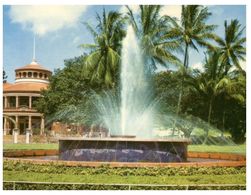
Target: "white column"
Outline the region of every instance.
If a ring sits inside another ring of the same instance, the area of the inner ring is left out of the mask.
[[[31,120],[31,116],[29,116],[29,120],[28,129],[32,130],[31,129],[32,125]]]
[[[26,144],[29,144],[30,142],[30,129],[26,129]]]
[[[29,109],[33,108],[32,107],[32,96],[29,96]]]
[[[5,108],[8,108],[8,96],[5,96]]]
[[[18,128],[19,126],[18,122],[19,124],[19,119],[17,115],[15,117],[15,123],[16,121],[15,128]]]
[[[20,107],[19,106],[19,98],[20,97],[16,96],[16,108]]]
[[[41,126],[40,130],[41,128],[40,132],[41,136],[44,132],[44,116],[41,116]]]
[[[16,128],[14,129],[13,130],[13,142],[14,144],[18,143],[18,129]]]
[[[8,118],[4,117],[4,135],[7,135],[7,119]]]

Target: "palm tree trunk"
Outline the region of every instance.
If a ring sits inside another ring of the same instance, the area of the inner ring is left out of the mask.
[[[211,98],[209,104],[208,118],[208,122],[210,125],[211,119],[212,109],[213,99],[214,98]]]
[[[208,118],[208,122],[210,125],[212,111],[213,99],[213,98],[212,96],[209,103]],[[206,129],[206,134],[205,138],[203,142],[203,144],[207,144],[206,143],[208,139],[209,129]]]
[[[177,112],[178,115],[180,111],[181,101],[183,93],[183,79],[182,77],[181,86],[181,87],[178,99]]]
[[[223,128],[222,126],[221,137],[225,136],[224,135],[225,127],[225,112],[226,114],[224,107],[223,110],[224,108],[223,113],[222,124]]]
[[[181,88],[179,95],[177,107],[177,114],[179,114],[180,110],[181,102],[183,94],[183,88],[184,78],[184,74],[182,73]],[[186,69],[187,69],[188,63],[188,44],[186,44],[185,48],[185,52],[183,65],[185,68]]]
[[[183,64],[186,69],[188,68],[188,56],[189,58],[188,53],[188,44],[186,44],[185,49],[184,63]]]

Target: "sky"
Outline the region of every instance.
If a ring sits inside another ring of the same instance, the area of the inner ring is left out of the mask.
[[[3,67],[7,74],[8,78],[8,82],[14,82],[15,78],[14,70],[19,67],[29,64],[32,60],[33,54],[33,40],[35,34],[36,40],[36,59],[38,63],[51,70],[64,67],[64,60],[76,57],[82,55],[84,50],[78,47],[82,43],[92,43],[93,39],[91,35],[82,23],[87,22],[96,27],[96,13],[101,14],[103,9],[107,11],[114,10],[124,13],[126,9],[121,5],[80,5],[76,6],[64,5],[49,6],[9,5],[3,5]],[[219,25],[215,33],[221,37],[224,37],[224,20],[231,21],[231,19],[238,19],[243,26],[246,26],[246,6],[242,5],[209,5],[209,11],[213,13],[206,23]],[[189,63],[191,67],[201,69],[201,65],[204,57],[203,51],[201,48],[199,53],[190,49],[190,61]],[[179,18],[181,11],[181,5],[172,6],[164,5],[160,13],[163,15],[167,14]],[[138,5],[131,6],[135,14],[139,12]],[[240,63],[245,67],[245,62]],[[246,31],[243,35],[246,36]]]

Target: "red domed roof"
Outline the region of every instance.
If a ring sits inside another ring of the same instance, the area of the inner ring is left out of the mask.
[[[25,70],[43,70],[44,71],[52,73],[51,72],[51,71],[45,68],[41,65],[39,64],[38,64],[34,59],[31,63],[24,66],[20,68],[18,68],[14,71]]]
[[[3,85],[3,90],[4,90],[9,87],[13,85],[13,84],[6,82],[4,82]]]
[[[20,83],[10,84],[5,86],[5,83],[4,85],[3,90],[4,94],[6,92],[39,92],[43,89],[47,89],[48,85],[47,83],[33,83],[24,82]]]

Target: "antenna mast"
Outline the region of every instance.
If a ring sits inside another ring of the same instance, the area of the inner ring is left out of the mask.
[[[33,46],[33,61],[36,61],[35,58],[36,60],[35,55],[35,35],[34,33]]]

